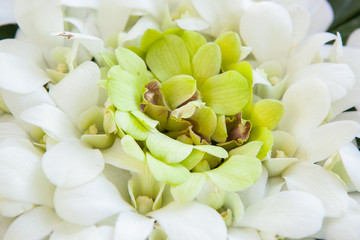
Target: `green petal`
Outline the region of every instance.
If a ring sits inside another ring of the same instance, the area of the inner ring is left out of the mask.
[[[141,106],[145,114],[151,118],[158,121],[160,123],[157,125],[159,131],[163,131],[167,124],[169,113],[168,109],[166,107],[162,106],[156,105],[149,103],[150,104],[145,104]]]
[[[228,152],[224,149],[220,147],[212,145],[197,145],[192,147],[194,148],[201,151],[205,152],[213,156],[215,156],[221,158],[227,158],[228,156]]]
[[[189,170],[193,169],[197,164],[201,161],[205,154],[204,152],[196,149],[193,149],[193,150],[190,155],[181,162],[179,163],[188,169]]]
[[[271,131],[265,127],[254,127],[251,132],[248,142],[257,141],[261,141],[264,143],[261,148],[257,156],[258,159],[263,159],[271,149],[273,144],[273,137]]]
[[[81,115],[79,116],[77,125],[81,132],[82,131],[83,132],[88,129],[91,125],[96,124],[96,128],[101,131],[103,130],[104,110],[104,108],[96,106],[94,106],[81,113]]]
[[[179,37],[175,35],[171,34],[166,34],[163,38],[154,43],[149,50],[146,56],[146,62],[150,69],[156,76],[160,81],[164,81],[176,75],[191,75],[190,58],[185,45],[184,41]]]
[[[164,35],[159,31],[155,29],[148,29],[144,34],[141,40],[140,47],[141,50],[145,52],[147,52],[150,47]]]
[[[232,212],[234,217],[234,224],[235,224],[241,220],[244,213],[244,206],[238,194],[234,192],[227,192],[225,196],[224,207],[231,209]]]
[[[136,142],[133,137],[129,135],[125,135],[121,140],[121,144],[125,153],[126,153],[130,156],[141,161],[144,161],[145,159],[145,155],[141,148],[140,147]]]
[[[191,122],[193,126],[192,130],[198,134],[202,137],[208,138],[208,141],[210,141],[210,137],[212,136],[215,131],[217,124],[217,119],[216,115],[212,110],[211,108],[205,106],[205,107],[200,108],[196,109],[195,113],[189,118],[190,123]]]
[[[135,76],[123,70],[122,70],[120,66],[114,66],[109,70],[108,75],[107,90],[111,101],[116,108],[123,111],[129,111],[138,110],[141,100],[141,94],[139,90],[140,86],[138,81]]]
[[[206,44],[206,40],[204,36],[199,33],[192,31],[184,31],[184,32],[181,36],[185,44],[190,56],[191,59],[202,45]]]
[[[206,173],[214,183],[222,189],[226,191],[239,191],[244,189],[250,186],[255,183],[260,176],[262,171],[261,162],[256,158],[247,156],[235,155],[231,157],[219,167],[210,171]]]
[[[252,113],[250,119],[251,122],[253,126],[262,126],[266,127],[270,130],[271,130],[276,127],[276,126],[280,121],[282,117],[284,112],[284,108],[282,104],[279,101],[271,99],[265,99],[258,102],[253,105]]]
[[[184,182],[190,177],[190,173],[185,167],[180,164],[168,164],[161,161],[155,158],[150,154],[146,152],[146,157],[149,168],[154,177],[157,181],[166,183],[167,184],[175,185],[180,184]]]
[[[263,144],[263,142],[259,141],[252,141],[254,142],[250,142],[242,146],[238,147],[234,149],[229,152],[229,156],[238,155],[242,155],[256,157],[258,154]]]
[[[247,62],[243,61],[242,62],[238,62],[227,66],[223,69],[226,71],[233,70],[238,72],[244,76],[248,81],[248,85],[251,86],[253,85],[253,74],[251,65]]]
[[[115,115],[115,121],[118,127],[122,129],[128,134],[135,138],[136,140],[140,140],[142,141],[146,139],[151,133],[152,132],[143,125],[143,124],[138,121],[136,117],[129,113],[116,110]]]
[[[247,81],[242,75],[235,71],[230,71],[211,77],[204,82],[199,90],[201,93],[203,101],[214,110],[215,113],[219,114],[230,115],[238,114],[248,101],[249,101],[250,93]]]
[[[139,56],[130,50],[122,47],[120,47],[115,50],[116,57],[119,64],[122,69],[132,74],[138,79],[140,88],[149,82],[149,81],[146,64],[145,63]]]
[[[211,138],[211,139],[217,142],[221,143],[226,141],[228,136],[227,131],[225,119],[225,115],[219,115],[217,118],[217,125],[214,133]]]
[[[97,135],[89,134],[84,134],[81,136],[81,140],[93,147],[102,149],[111,147],[114,142],[115,138],[115,135],[113,134],[95,134]]]
[[[192,145],[185,144],[169,137],[161,133],[154,133],[149,136],[146,141],[146,145],[152,154],[159,159],[167,163],[178,163],[185,159],[185,158],[189,156],[192,151],[193,147]]]
[[[183,183],[179,185],[175,186],[171,186],[170,191],[174,199],[179,202],[184,203],[194,200],[198,194],[199,194],[203,187],[206,181],[207,176],[205,174],[199,173],[191,173],[190,177]]]
[[[100,54],[104,61],[109,67],[112,67],[118,64],[117,63],[116,57],[113,51],[111,51],[107,49],[106,49],[101,53]]]
[[[131,114],[135,116],[139,122],[140,122],[145,126],[151,129],[155,129],[159,122],[155,120],[152,119],[145,114],[141,111],[139,110],[135,110],[137,111],[132,111]]]
[[[218,44],[221,50],[222,62],[222,66],[225,66],[230,64],[235,63],[239,60],[241,53],[241,43],[239,35],[237,33],[229,31],[230,32],[226,32],[221,35],[216,39],[215,43]]]
[[[198,86],[201,86],[204,81],[210,77],[214,76],[220,72],[221,62],[221,54],[219,46],[214,43],[206,43],[200,47],[194,56],[192,60],[192,69],[193,75],[197,81]]]
[[[162,89],[166,102],[172,110],[173,109],[174,109],[188,100],[195,94],[196,90],[196,81],[193,77],[186,75],[177,75],[163,82],[162,83]]]

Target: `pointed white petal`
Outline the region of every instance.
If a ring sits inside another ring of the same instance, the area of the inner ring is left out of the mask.
[[[59,216],[71,223],[82,225],[89,225],[94,224],[106,218],[116,214],[123,210],[129,209],[130,207],[121,197],[118,191],[112,183],[108,181],[105,177],[100,175],[92,181],[78,187],[68,189],[62,188],[57,188],[55,192],[54,201],[55,209]]]
[[[226,227],[222,218],[218,212],[207,206],[199,203],[193,202],[185,204],[181,204],[174,202],[158,210],[147,214],[154,217],[161,226],[167,235],[169,239],[179,240],[186,239],[192,240],[199,239],[207,240],[210,239],[219,240],[226,239]]]
[[[143,35],[146,30],[151,28],[156,29],[160,29],[160,27],[158,23],[152,18],[148,17],[145,16],[145,17],[140,18],[134,26],[127,32],[122,40],[124,42],[137,39],[141,36]]]
[[[127,211],[120,213],[117,219],[115,224],[114,235],[114,239],[131,240],[141,240],[145,239],[149,236],[153,229],[154,222],[155,220],[131,211]]]
[[[97,227],[93,225],[91,226],[86,227],[73,224],[64,221],[56,226],[52,235],[51,235],[49,240],[78,240],[82,239],[91,240],[103,240],[100,235],[100,233]]]
[[[292,82],[301,81],[301,80],[310,79],[316,78],[322,80],[328,87],[331,98],[332,101],[336,101],[345,96],[347,90],[352,88],[355,82],[355,78],[354,74],[348,65],[344,64],[324,63],[318,63],[316,64],[312,64],[303,68],[299,71],[298,71],[290,78]]]
[[[349,198],[345,189],[343,185],[332,175],[323,168],[317,165],[304,162],[300,162],[291,166],[283,173],[288,189],[293,190],[305,191],[313,195],[322,201],[325,211],[325,216],[330,217],[336,217],[340,215],[347,207]]]
[[[0,215],[11,218],[15,217],[23,213],[28,211],[34,207],[34,205],[30,203],[27,203],[0,198]]]
[[[284,237],[295,238],[302,238],[315,233],[320,230],[324,215],[324,210],[320,201],[312,195],[304,192],[296,191],[285,191],[265,198],[253,204],[246,209],[244,216],[241,222],[243,226],[251,227],[271,233],[277,234]]]
[[[35,208],[32,210],[22,215],[15,220],[10,226],[4,237],[4,240],[24,240],[22,239],[34,240],[41,239],[47,236],[61,220],[57,216],[53,209],[44,206],[40,206]]]
[[[71,119],[75,123],[77,123],[78,118],[81,113],[91,107],[96,105],[97,103],[99,92],[99,88],[97,85],[97,81],[100,80],[100,71],[98,67],[94,62],[89,61],[81,64],[75,70],[71,72],[63,79],[57,84],[51,88],[49,94],[59,108],[63,110]]]
[[[175,21],[180,28],[187,30],[194,31],[198,31],[203,30],[209,27],[209,24],[203,20],[199,18],[194,17],[190,17],[188,18],[176,19]]]
[[[2,142],[0,148],[0,195],[5,198],[18,201],[52,206],[53,199],[54,186],[47,180],[42,171],[40,162],[41,156],[37,149],[34,148],[30,141],[23,139],[10,139]]]
[[[20,120],[20,116],[22,112],[30,108],[41,104],[44,103],[51,105],[55,105],[49,95],[45,88],[41,86],[41,87],[32,92],[24,94],[17,93],[4,90],[1,90],[1,95],[5,103],[15,118],[15,119]]]
[[[330,97],[326,85],[319,80],[314,79],[312,80],[306,80],[295,83],[285,92],[282,102],[284,106],[284,115],[278,126],[278,128],[292,134],[295,138],[299,138],[315,129],[325,119],[329,112],[330,108]]]
[[[231,240],[261,240],[261,239],[257,231],[258,230],[256,230],[252,228],[230,228],[228,231],[228,239]]]
[[[11,91],[19,93],[28,93],[34,91],[46,83],[50,80],[46,75],[45,71],[41,69],[34,63],[21,58],[16,56],[5,53],[0,53],[0,60],[2,64],[0,66],[0,87],[5,89]]]
[[[79,0],[75,1],[69,0],[61,0],[61,3],[64,5],[72,7],[90,8],[92,8],[96,9],[100,3],[100,1],[98,0]]]
[[[340,148],[354,139],[360,128],[358,127],[360,126],[357,122],[345,120],[341,121],[333,122],[323,125],[316,129],[304,139],[299,145],[298,151],[295,156],[301,158],[310,162],[317,162],[329,157]]]
[[[303,67],[311,63],[319,49],[323,45],[327,42],[336,39],[336,35],[328,33],[317,33],[307,38],[296,48],[294,52],[289,59],[287,63],[287,69],[289,74],[293,74],[294,73]]]
[[[357,190],[358,191],[360,191],[360,153],[357,147],[351,143],[350,143],[340,149],[339,151],[342,161],[347,173],[351,179]]]
[[[254,184],[250,187],[242,191],[238,192],[239,195],[245,207],[246,207],[257,201],[261,199],[265,196],[266,192],[266,184],[268,177],[268,173],[265,167],[262,167],[262,173],[260,177],[255,184]]]
[[[95,178],[104,168],[104,161],[101,152],[97,149],[92,149],[84,145],[79,139],[71,138],[56,145],[44,153],[42,160],[42,164],[43,170],[48,179],[55,185],[59,187],[74,187],[85,183]]]
[[[48,104],[42,104],[31,108],[25,111],[21,114],[21,118],[25,121],[41,128],[48,135],[56,140],[62,140],[73,137],[77,137],[79,134],[78,130],[76,129],[71,121],[66,114],[56,107]]]
[[[289,53],[292,39],[292,22],[289,13],[281,5],[270,2],[261,2],[251,6],[247,9],[242,17],[240,25],[240,33],[246,44],[252,48],[252,51],[258,61],[262,62],[274,60],[284,64],[285,59]]]

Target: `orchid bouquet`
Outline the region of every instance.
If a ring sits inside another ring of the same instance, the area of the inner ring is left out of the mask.
[[[115,240],[167,239],[262,240],[299,239],[360,240],[360,154],[356,142],[360,132],[360,30],[354,31],[343,46],[341,35],[325,32],[335,17],[327,0],[306,1],[276,0],[263,1],[247,0],[35,0],[5,0],[0,3],[0,20],[4,23],[16,22],[19,28],[14,39],[0,40],[0,238],[6,240],[68,239]]]

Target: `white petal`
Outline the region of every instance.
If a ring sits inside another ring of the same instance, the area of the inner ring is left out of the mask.
[[[141,240],[145,239],[149,236],[153,229],[154,222],[155,220],[131,211],[127,211],[119,214],[115,224],[114,235],[114,239],[131,240]]]
[[[56,140],[62,140],[73,137],[77,137],[79,134],[78,130],[75,127],[66,114],[56,107],[48,104],[42,104],[31,108],[25,111],[21,114],[21,118],[25,121],[41,128],[48,135]]]
[[[47,236],[61,220],[57,216],[53,209],[44,206],[40,206],[35,208],[32,210],[22,215],[15,220],[10,226],[4,237],[4,240],[25,240],[23,239],[34,240],[41,239]]]
[[[72,224],[64,221],[56,226],[52,235],[51,235],[49,240],[78,240],[82,239],[91,240],[103,240],[100,235],[100,233],[97,227],[93,225],[88,227],[85,227],[77,225]]]
[[[63,21],[62,12],[59,5],[58,5],[57,1],[39,0],[28,1],[26,0],[19,0],[15,2],[14,11],[15,17],[19,26],[28,39],[39,46],[44,47],[49,47],[53,46],[60,42],[55,38],[50,34],[54,32],[59,32],[63,31]]]
[[[352,88],[355,82],[355,78],[354,74],[348,65],[344,64],[324,63],[320,63],[316,64],[312,64],[305,67],[295,73],[290,79],[292,83],[303,80],[308,79],[319,79],[323,81],[328,87],[332,102],[338,100],[346,95],[347,90]]]
[[[100,3],[100,1],[98,0],[79,0],[75,1],[69,0],[61,0],[61,3],[64,5],[72,7],[85,8],[94,8],[96,9]]]
[[[0,148],[0,195],[3,197],[8,199],[37,204],[44,204],[52,207],[52,202],[54,187],[45,177],[41,169],[41,161],[40,163],[41,156],[37,149],[34,148],[30,141],[26,140],[18,140],[10,139],[2,142]]]
[[[327,42],[336,39],[336,35],[329,33],[317,33],[305,39],[294,51],[294,52],[289,59],[287,63],[288,71],[289,75],[290,74],[294,73],[303,67],[311,63],[319,49],[323,45]]]
[[[0,42],[0,52],[10,54],[36,64],[39,68],[45,69],[46,65],[43,59],[41,49],[35,45],[28,42],[23,41],[16,39],[5,39],[1,41]]]
[[[99,29],[102,35],[102,39],[107,40],[109,36],[117,36],[117,34],[124,31],[126,24],[130,14],[130,10],[118,4],[112,0],[102,0],[97,11],[97,20]],[[73,2],[75,1],[70,1]]]
[[[13,12],[13,6],[15,1],[13,0],[4,0],[0,2],[0,25],[3,25],[12,23],[16,23]]]
[[[204,240],[211,239],[217,240],[226,239],[226,227],[222,218],[218,212],[208,206],[193,202],[185,204],[181,204],[174,202],[158,210],[147,214],[154,217],[161,226],[169,239],[179,240],[186,239],[192,240],[193,239],[200,239]]]
[[[130,208],[128,204],[124,202],[115,186],[111,183],[103,176],[99,176],[92,181],[78,187],[68,189],[60,188],[56,188],[54,199],[55,209],[59,216],[71,223],[82,225],[90,225],[98,222],[106,218],[116,214],[122,210],[126,210]]]
[[[292,134],[295,138],[299,138],[309,132],[315,129],[325,119],[329,112],[330,106],[330,97],[326,85],[319,80],[315,79],[311,80],[307,80],[301,81],[294,84],[285,92],[282,102],[285,108],[283,117],[278,126],[278,128]]]
[[[321,239],[332,240],[337,240],[341,239],[352,240],[356,240],[360,239],[360,216],[359,212],[352,212],[348,211],[347,213],[340,217],[336,218],[325,218],[322,230],[315,235]]]
[[[190,18],[176,19],[175,21],[180,28],[187,30],[194,31],[198,31],[203,30],[209,27],[209,24],[201,19],[200,18],[192,17],[188,17]]]
[[[300,162],[293,165],[286,170],[283,175],[285,179],[288,189],[293,190],[298,190],[307,192],[313,195],[322,201],[323,205],[325,209],[325,216],[330,217],[336,217],[340,215],[347,207],[349,198],[345,189],[343,185],[332,175],[324,169],[317,165],[304,162]]]
[[[42,86],[32,92],[24,94],[17,93],[4,90],[1,91],[1,93],[2,97],[5,102],[5,103],[13,115],[14,115],[15,119],[20,120],[20,116],[22,112],[30,108],[43,103],[49,104],[51,105],[55,105],[49,96],[48,93],[45,88]]]
[[[246,10],[241,20],[240,27],[240,33],[246,44],[252,48],[252,51],[258,61],[263,62],[273,60],[283,63],[289,52],[292,39],[292,23],[290,15],[288,13],[281,5],[269,2],[262,2],[253,5]]]
[[[252,228],[230,228],[228,231],[228,239],[231,240],[261,240],[261,239],[257,231],[258,230],[256,230]]]
[[[324,215],[324,210],[320,201],[312,195],[304,192],[296,191],[285,191],[265,198],[253,204],[246,209],[242,223],[243,226],[251,227],[271,233],[277,234],[284,237],[295,238],[302,238],[315,233],[320,230]]]
[[[323,160],[328,157],[329,157],[340,148],[354,139],[360,128],[358,127],[360,126],[357,122],[344,120],[345,121],[339,121],[333,122],[323,125],[316,129],[311,132],[299,145],[299,147],[295,156],[303,159],[313,163]]]
[[[0,213],[0,239],[3,239],[4,235],[8,228],[11,224],[13,221],[13,219],[11,218],[3,217]]]
[[[131,9],[134,9],[149,13],[156,17],[161,17],[164,10],[165,4],[163,0],[154,0],[150,1],[146,0],[135,0],[131,1],[123,0],[117,0],[117,3],[123,6],[124,7]]]
[[[24,129],[19,126],[18,124],[11,122],[0,122],[0,142],[9,138],[24,138],[24,139],[28,138],[28,136]]]
[[[257,201],[261,199],[265,196],[266,192],[266,184],[268,177],[268,173],[265,167],[262,167],[262,173],[259,179],[250,187],[242,191],[238,192],[239,195],[245,207],[246,207]]]
[[[17,201],[9,200],[2,198],[0,198],[0,215],[11,218],[14,217],[15,217],[23,213],[28,211],[34,207],[34,205],[30,203],[26,203]]]
[[[64,141],[54,146],[50,150],[46,151],[42,159],[42,166],[45,174],[50,181],[55,185],[59,187],[74,187],[85,183],[95,178],[104,168],[104,161],[101,152],[97,149],[92,149],[86,146],[78,139],[73,138]]]
[[[63,79],[57,84],[51,88],[49,94],[59,108],[63,110],[72,120],[76,124],[79,116],[81,113],[91,107],[96,105],[97,103],[99,93],[99,89],[97,85],[97,81],[100,80],[100,71],[98,67],[94,62],[89,61],[81,64],[75,70],[71,72]]]
[[[152,18],[146,17],[147,16],[140,18],[137,22],[125,35],[123,40],[122,41],[124,42],[132,40],[136,40],[136,39],[140,40],[139,37],[143,35],[146,30],[151,28],[156,29],[160,29],[160,27],[156,21]]]
[[[0,87],[5,89],[11,91],[19,93],[28,93],[34,91],[45,84],[50,80],[46,75],[45,71],[41,69],[34,63],[21,58],[16,56],[5,53],[0,53],[0,60],[2,63],[0,66]]]
[[[353,47],[356,48],[360,48],[360,28],[359,28],[355,30],[350,34],[350,36],[348,38],[346,45],[347,46]]]
[[[359,150],[356,146],[351,143],[350,143],[340,149],[339,152],[341,156],[342,161],[347,173],[351,179],[357,190],[358,191],[360,191],[360,154]]]
[[[317,1],[311,0],[313,1],[304,1],[308,3],[307,6],[311,14],[311,24],[309,30],[309,35],[314,33],[326,31],[331,24],[334,18],[334,14],[331,6],[329,2],[325,0],[315,0]]]

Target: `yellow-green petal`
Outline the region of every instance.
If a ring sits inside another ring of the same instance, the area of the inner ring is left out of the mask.
[[[146,152],[146,159],[150,170],[154,177],[157,181],[172,185],[175,185],[180,184],[184,182],[190,177],[190,173],[185,167],[180,164],[168,164],[157,159],[150,154]]]
[[[122,70],[120,66],[114,66],[109,70],[108,75],[107,90],[111,101],[114,106],[118,109],[124,111],[129,111],[138,110],[141,100],[141,94],[139,90],[140,86],[138,79],[133,75],[123,70]]]
[[[276,126],[280,121],[282,117],[284,112],[284,108],[282,104],[279,101],[271,99],[264,99],[254,104],[253,106],[251,115],[250,120],[253,126],[262,126],[266,127],[270,130],[271,130],[276,127]]]
[[[234,32],[230,31],[224,33],[218,37],[215,41],[216,44],[218,44],[221,50],[222,60],[222,65],[223,67],[230,64],[235,63],[239,60],[241,53],[241,43],[239,35]]]
[[[195,149],[193,149],[193,150],[189,156],[179,163],[188,169],[189,170],[193,169],[197,164],[201,161],[205,154],[205,152]]]
[[[247,144],[238,147],[234,149],[229,152],[229,156],[238,155],[252,156],[255,157],[257,156],[263,144],[263,142],[259,141],[252,141],[254,142],[245,143]]]
[[[174,163],[178,163],[185,159],[185,158],[189,156],[192,151],[193,147],[192,145],[185,144],[179,141],[173,139],[161,133],[152,133],[146,140],[146,147],[150,150],[151,154],[158,158],[160,160],[170,164]]]
[[[206,181],[207,177],[205,174],[201,173],[191,173],[190,177],[183,183],[179,185],[175,186],[171,186],[170,190],[171,194],[175,200],[179,202],[184,203],[191,201],[196,198],[202,189]]]
[[[221,115],[217,116],[217,125],[214,133],[211,138],[213,140],[217,142],[221,143],[226,141],[228,136],[227,131],[226,123],[225,119],[225,115]]]
[[[193,57],[199,48],[207,42],[205,38],[202,34],[192,31],[184,31],[184,32],[181,36],[181,37],[183,40],[189,53],[191,59]]]
[[[145,62],[136,54],[130,50],[122,47],[120,47],[115,50],[116,57],[120,67],[124,70],[132,74],[138,79],[139,83],[139,87],[140,92],[143,86],[149,82],[149,79]]]
[[[163,34],[159,31],[155,29],[148,29],[144,34],[141,40],[140,47],[141,50],[145,52],[149,51],[148,50],[151,46],[153,44],[158,40],[161,38],[162,38]]]
[[[256,141],[260,141],[264,143],[261,148],[257,156],[258,159],[263,159],[271,149],[273,145],[273,137],[271,131],[265,127],[256,127],[252,128],[250,136],[248,142]]]
[[[211,108],[205,106],[200,108],[196,109],[195,113],[189,118],[189,120],[192,124],[193,128],[191,129],[202,137],[205,137],[209,142],[211,137],[215,131],[217,124],[217,119],[216,115]]]
[[[166,34],[159,40],[152,45],[149,50],[146,56],[146,62],[148,66],[155,75],[160,81],[164,81],[176,75],[191,75],[191,71],[190,58],[186,47],[184,42],[181,38],[176,35],[170,34]]]
[[[193,77],[186,75],[177,75],[163,82],[162,83],[162,91],[164,95],[166,102],[168,105],[172,110],[176,108],[183,103],[188,100],[195,94],[196,90],[196,81]]]
[[[204,81],[210,77],[214,76],[220,72],[221,62],[221,54],[219,46],[214,43],[207,43],[203,45],[202,45],[195,54],[191,62],[193,75],[194,77],[197,81],[198,86],[201,86]]]
[[[154,120],[145,114],[141,111],[139,110],[135,110],[137,111],[131,111],[131,114],[135,116],[139,122],[143,124],[145,126],[151,129],[157,128],[156,127],[159,123],[158,121]]]
[[[115,113],[115,121],[118,127],[125,131],[125,132],[133,137],[137,140],[141,140],[142,141],[146,139],[151,133],[149,129],[145,127],[142,123],[139,122],[135,116],[130,113],[126,112],[118,111],[118,109]]]
[[[250,94],[249,87],[246,79],[239,73],[235,71],[230,71],[211,77],[204,81],[202,85],[199,89],[202,96],[202,100],[218,114],[230,115],[234,115],[240,112],[241,110],[249,100]]]
[[[256,158],[247,156],[235,155],[231,157],[219,167],[210,171],[206,173],[215,184],[222,189],[226,191],[239,191],[244,189],[252,185],[257,181],[261,174],[262,170],[261,162]]]

